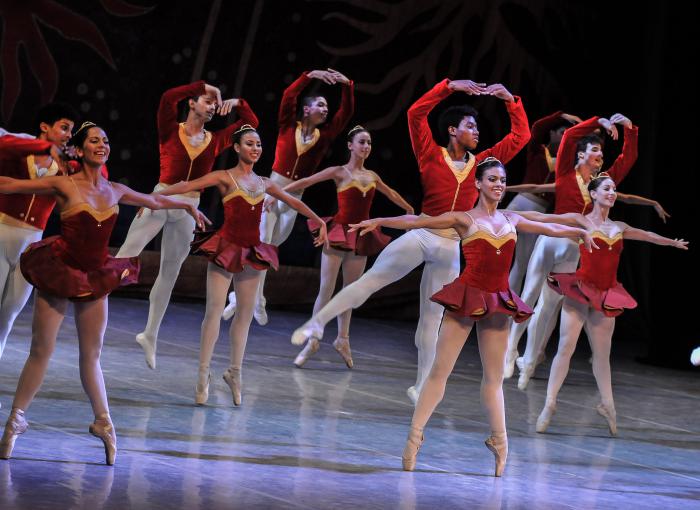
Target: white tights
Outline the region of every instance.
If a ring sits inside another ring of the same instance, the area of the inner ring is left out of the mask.
[[[226,303],[227,292],[233,278],[234,290],[237,301],[237,309],[230,326],[229,332],[231,349],[230,354],[230,367],[240,369],[242,364],[255,304],[255,298],[261,272],[246,266],[241,273],[231,273],[210,262],[207,269],[207,287],[205,315],[201,327],[200,354],[200,371],[208,371],[216,342],[219,336],[222,313]]]
[[[421,263],[425,262],[421,280],[420,295],[420,315],[415,336],[415,343],[418,350],[418,372],[416,382],[416,390],[420,390],[433,362],[439,329],[443,313],[443,306],[433,302],[429,298],[446,284],[452,282],[459,274],[459,241],[442,237],[432,233],[425,229],[410,230],[392,242],[381,252],[371,269],[356,281],[343,289],[337,294],[309,320],[313,327],[319,329],[316,336],[321,339],[323,327],[331,320],[346,311],[361,306],[373,293],[406,275]]]
[[[512,267],[509,276],[509,286],[513,292],[520,295],[527,267],[538,236],[537,234],[518,233],[518,237]],[[513,211],[534,211],[544,213],[548,207],[544,200],[529,194],[521,193],[515,196],[506,209]]]
[[[287,240],[293,229],[297,215],[297,211],[280,200],[276,200],[269,211],[264,211],[261,218],[260,229],[260,237],[263,242],[276,246],[280,246],[283,242]],[[265,306],[264,288],[267,271],[263,271],[260,281],[256,299],[256,303],[262,306]],[[272,172],[269,179],[282,188],[293,181],[277,173],[277,172]],[[301,200],[303,194],[303,190],[298,192],[290,192],[291,195]]]
[[[28,245],[41,239],[43,232],[11,226],[0,223],[0,359],[2,356],[7,338],[12,328],[14,321],[26,303],[32,291],[32,287],[24,278],[20,270],[19,260],[21,255]]]
[[[144,248],[157,234],[161,229],[163,230],[160,254],[160,267],[158,275],[149,296],[149,313],[146,327],[143,333],[152,338],[157,340],[159,330],[176,281],[181,267],[189,253],[195,227],[194,219],[184,210],[157,210],[143,209],[132,222],[126,239],[116,257],[129,257],[138,256]],[[173,198],[192,203],[196,208],[199,204],[199,199],[180,195],[173,195]],[[159,184],[154,191],[158,191],[166,187]]]
[[[506,315],[498,314],[476,322],[479,351],[483,370],[481,385],[481,401],[486,411],[492,435],[497,436],[506,433],[505,411],[503,393],[503,375],[508,332],[508,319]],[[413,428],[423,429],[437,406],[443,398],[447,380],[465,343],[474,324],[472,319],[460,317],[450,312],[446,312],[440,330],[435,358],[416,405],[411,424]]]
[[[546,282],[547,275],[551,272],[564,273],[574,273],[577,268],[579,257],[579,251],[578,244],[567,238],[558,238],[541,236],[537,240],[527,268],[524,286],[521,298],[528,306],[533,307],[536,301],[535,313],[529,320],[521,323],[513,323],[511,327],[508,342],[508,351],[517,351],[519,340],[526,328],[528,332],[528,339],[525,357],[525,364],[534,364],[546,345],[547,340],[556,324],[556,317],[561,301],[561,296],[549,288]]]
[[[352,252],[338,250],[331,248],[324,248],[322,253],[320,283],[319,292],[314,304],[313,315],[317,314],[330,300],[335,289],[338,274],[342,267],[343,279],[343,288],[356,281],[362,274],[366,265],[367,257],[357,255]],[[349,337],[350,324],[352,309],[349,309],[337,316],[338,326],[338,337]]]
[[[614,408],[611,381],[610,357],[611,341],[615,324],[615,318],[606,316],[602,313],[586,305],[565,297],[561,316],[560,339],[557,353],[552,363],[547,389],[546,405],[553,406],[556,402],[558,394],[568,372],[571,358],[575,349],[581,331],[584,327],[593,353],[592,360],[592,369],[601,397],[602,403],[609,408]]]

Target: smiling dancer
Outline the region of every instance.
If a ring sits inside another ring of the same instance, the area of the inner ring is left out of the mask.
[[[210,172],[217,156],[231,146],[231,135],[245,123],[256,127],[258,123],[257,118],[244,99],[230,99],[222,102],[220,89],[201,81],[167,90],[161,98],[157,116],[160,154],[160,177],[154,191],[160,191],[178,182],[194,180]],[[156,369],[156,347],[159,330],[182,264],[189,253],[194,229],[193,218],[180,211],[152,211],[144,208],[136,217],[132,223],[124,243],[118,252],[117,257],[129,257],[138,256],[147,244],[163,229],[159,273],[149,295],[149,312],[145,330],[136,336],[136,340],[144,350],[145,360],[149,368]],[[210,132],[203,128],[217,112],[224,117],[235,109],[240,119],[220,131]],[[177,105],[182,100],[188,100],[189,110],[185,122],[177,123]],[[199,190],[193,190],[176,198],[190,203],[196,208],[199,204]]]
[[[624,144],[621,153],[607,171],[618,185],[630,170],[637,158],[637,146],[638,130],[628,118],[618,113],[608,118],[593,117],[566,130],[560,144],[555,167],[555,214],[590,212],[592,205],[586,186],[601,169],[603,162],[603,140],[593,132],[599,128],[605,129],[614,140],[618,137],[616,123],[624,126]],[[550,272],[575,272],[579,258],[579,250],[575,243],[565,239],[542,238],[537,240],[529,263],[521,297],[530,307],[536,304],[534,317],[527,323],[515,324],[511,326],[505,372],[508,377],[513,373],[513,363],[517,362],[520,372],[517,388],[524,390],[529,382],[548,337],[545,332],[554,329],[555,322],[552,318],[558,311],[563,298],[543,283]],[[528,332],[527,346],[523,358],[518,358],[517,345],[526,327]]]
[[[55,204],[55,199],[50,196],[31,194],[0,194],[0,359],[3,353],[7,338],[17,316],[31,295],[32,287],[21,274],[19,263],[21,254],[29,244],[40,240],[44,229]],[[21,179],[31,180],[61,174],[67,171],[62,152],[70,138],[77,114],[71,106],[60,103],[51,103],[42,107],[37,114],[36,123],[39,133],[37,138],[18,137],[11,134],[0,136],[0,175]]]
[[[103,441],[107,464],[113,464],[116,456],[116,433],[110,417],[105,385],[100,364],[100,357],[107,320],[107,296],[114,288],[137,282],[139,265],[137,258],[113,258],[108,253],[108,242],[118,214],[118,202],[155,209],[170,208],[185,209],[200,228],[206,220],[192,204],[166,197],[138,193],[121,184],[107,181],[101,171],[110,154],[109,142],[104,131],[93,123],[86,121],[74,135],[77,156],[81,159],[80,171],[71,176],[52,176],[39,179],[16,179],[0,176],[0,193],[22,193],[54,197],[61,212],[61,236],[53,236],[32,244],[22,255],[20,264],[23,275],[36,289],[32,326],[31,350],[21,374],[12,406],[0,444],[0,459],[10,458],[17,437],[29,428],[24,415],[42,384],[69,301],[73,301],[80,354],[79,363],[81,381],[90,401],[95,417],[89,432]]]
[[[318,312],[330,299],[334,291],[338,274],[341,268],[343,272],[343,288],[357,280],[364,270],[368,255],[376,255],[392,240],[378,230],[372,231],[368,236],[358,237],[356,233],[350,231],[348,225],[368,219],[375,191],[379,191],[409,214],[413,214],[413,208],[397,192],[386,185],[376,172],[365,169],[364,164],[371,152],[372,140],[369,131],[358,125],[349,131],[347,141],[350,157],[347,164],[328,168],[314,175],[287,185],[284,189],[290,193],[327,180],[334,180],[337,192],[338,212],[331,218],[323,218],[328,224],[329,247],[323,249],[321,263],[321,273],[319,293],[314,304],[313,313]],[[349,369],[353,367],[349,338],[351,310],[348,310],[338,316],[338,335],[332,345],[342,357]],[[302,367],[310,357],[320,349],[319,339],[310,338],[303,350],[299,353],[293,363],[298,367]],[[312,231],[318,230],[318,225],[310,220],[309,226]]]
[[[591,250],[591,239],[584,229],[530,221],[512,212],[498,211],[497,206],[505,192],[506,172],[501,162],[494,158],[487,158],[476,167],[475,186],[479,193],[479,200],[475,208],[468,212],[457,211],[445,213],[436,217],[422,217],[410,216],[372,219],[353,226],[364,233],[380,226],[405,229],[432,228],[441,229],[454,228],[460,237],[466,266],[461,275],[432,296],[431,300],[446,309],[440,330],[435,358],[417,402],[402,459],[404,470],[414,471],[418,451],[423,441],[423,430],[434,410],[443,397],[447,380],[472,329],[476,324],[479,350],[483,369],[481,388],[481,401],[487,412],[491,433],[485,444],[495,457],[495,476],[501,476],[505,466],[508,450],[503,393],[503,372],[510,317],[517,322],[525,321],[533,312],[509,287],[508,276],[517,237],[516,231],[583,240],[587,248]]]
[[[314,244],[320,245],[327,242],[325,223],[314,212],[298,199],[282,190],[270,179],[260,177],[253,172],[253,167],[263,153],[260,138],[256,130],[250,125],[243,125],[232,137],[233,147],[239,158],[238,164],[231,169],[212,172],[191,182],[180,182],[160,192],[177,195],[209,187],[217,187],[221,193],[225,216],[224,224],[215,234],[195,244],[197,249],[208,256],[206,310],[201,329],[200,358],[198,380],[195,392],[195,402],[200,405],[206,403],[209,394],[210,364],[215,344],[218,339],[222,312],[226,302],[226,296],[232,280],[237,298],[238,308],[229,330],[231,348],[230,365],[223,376],[232,393],[233,405],[241,405],[241,371],[258,285],[262,271],[278,267],[277,247],[260,241],[259,226],[265,193],[282,201],[293,209],[318,222],[320,232]]]
[[[435,216],[451,211],[472,209],[477,197],[473,171],[476,164],[490,156],[498,157],[502,161],[510,161],[529,140],[529,130],[526,115],[520,98],[514,96],[501,84],[486,85],[467,80],[444,80],[436,85],[413,104],[407,113],[412,145],[420,169],[423,192],[422,215]],[[347,310],[359,307],[371,294],[406,275],[414,268],[424,262],[420,291],[420,315],[414,341],[418,350],[418,367],[416,384],[407,390],[407,394],[414,403],[432,364],[443,310],[438,304],[430,301],[430,297],[459,274],[459,240],[454,229],[419,228],[408,232],[392,242],[379,256],[371,269],[358,280],[342,290],[324,307],[292,335],[292,343],[299,346],[310,338],[322,338],[325,324]],[[468,106],[452,106],[443,112],[439,121],[439,132],[448,142],[447,147],[441,147],[434,140],[428,122],[428,114],[440,102],[456,91],[474,95],[491,95],[503,101],[511,119],[511,133],[491,148],[474,155],[470,152],[476,148],[479,138],[475,110]]]
[[[670,239],[654,233],[634,228],[622,222],[610,220],[609,213],[617,198],[615,181],[606,173],[602,173],[590,181],[587,187],[593,206],[592,212],[585,214],[546,215],[537,213],[524,213],[528,218],[541,221],[551,221],[585,227],[600,248],[591,253],[580,247],[580,266],[575,273],[551,273],[548,279],[549,287],[562,296],[564,301],[561,315],[560,338],[557,353],[553,360],[548,381],[546,403],[537,421],[536,430],[541,433],[546,431],[555,411],[557,396],[566,376],[581,330],[585,328],[593,353],[592,362],[593,373],[601,396],[601,402],[597,407],[598,413],[606,419],[611,436],[617,433],[616,415],[611,384],[610,357],[611,341],[617,316],[625,309],[635,308],[637,304],[617,280],[616,276],[624,240],[637,240],[687,250],[688,242],[681,239]]]
[[[278,120],[279,129],[271,175],[270,179],[280,187],[284,187],[298,180],[313,175],[334,139],[344,130],[354,111],[354,83],[337,70],[329,69],[304,73],[284,91],[279,109]],[[276,201],[269,200],[262,215],[260,233],[262,241],[278,247],[290,236],[296,217],[296,210]],[[328,102],[324,96],[316,94],[304,95],[301,100],[301,110],[297,110],[297,98],[314,79],[329,85],[341,84],[341,102],[338,110],[329,123],[325,124],[329,111]],[[268,321],[264,291],[266,272],[263,272],[260,281],[254,316],[259,325],[265,325]],[[223,312],[223,318],[227,320],[236,312],[235,292],[229,295],[229,304]],[[303,191],[296,191],[293,196],[301,200]]]

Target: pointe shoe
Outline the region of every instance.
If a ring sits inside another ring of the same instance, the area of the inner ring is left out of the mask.
[[[599,403],[596,409],[599,414],[605,418],[607,422],[609,430],[611,436],[615,437],[617,435],[616,414],[614,407],[609,407],[603,404],[604,403]]]
[[[349,341],[349,337],[344,337],[338,336],[332,344],[334,348],[340,355],[343,359],[346,365],[350,369],[352,369],[354,365],[352,357],[350,345]]]
[[[494,454],[495,462],[495,470],[494,477],[501,477],[505,467],[508,453],[508,444],[506,435],[504,433],[497,436],[492,434],[485,442],[486,447]]]
[[[232,398],[234,406],[240,406],[242,401],[241,396],[241,369],[237,368],[229,367],[223,375],[223,379],[228,385],[232,393]]]
[[[404,471],[414,471],[416,464],[416,460],[418,452],[424,440],[423,430],[412,426],[409,430],[406,444],[402,454],[402,466]]]
[[[323,336],[323,328],[319,327],[314,323],[308,320],[304,325],[294,331],[291,338],[291,343],[294,345],[301,345],[305,343],[307,339],[312,337],[320,340]]]
[[[516,359],[516,363],[519,369],[518,389],[522,390],[526,389],[530,379],[534,373],[535,368],[533,365],[525,364],[523,356]]]
[[[24,416],[24,411],[18,408],[13,408],[9,416],[5,426],[3,435],[0,441],[0,459],[10,459],[11,457],[15,442],[18,436],[23,433],[28,429],[28,424]]]
[[[156,369],[156,338],[146,334],[147,333],[143,332],[136,335],[136,341],[142,348],[144,352],[145,359],[147,366],[151,369]]]
[[[506,354],[506,358],[504,368],[504,376],[503,374],[504,379],[511,378],[514,372],[515,363],[517,358],[519,354],[517,350],[510,351],[509,349]]]
[[[540,414],[537,420],[536,425],[536,433],[545,433],[554,414],[556,410],[555,404],[548,405],[546,404]]]
[[[223,309],[222,316],[223,320],[228,320],[232,318],[235,313],[236,309],[237,303],[235,292],[230,292],[228,297],[229,299],[229,304]]]
[[[112,466],[115,461],[117,452],[116,441],[117,443],[116,433],[109,414],[103,414],[96,418],[94,422],[89,427],[89,432],[94,436],[102,440],[104,445],[106,464]]]
[[[253,316],[257,323],[261,326],[265,326],[269,321],[268,316],[266,310],[266,302],[263,297],[263,299],[257,303],[255,307]]]
[[[415,386],[410,386],[406,391],[406,393],[409,399],[410,399],[414,406],[416,405],[419,398],[419,393]]]
[[[310,337],[305,346],[299,353],[295,359],[294,363],[299,369],[307,362],[309,358],[317,352],[320,348],[320,344],[318,338]]]
[[[204,405],[208,401],[209,393],[209,387],[211,376],[207,368],[206,370],[206,379],[203,375],[203,371],[201,369],[198,378],[198,382],[195,389],[195,405]],[[205,383],[201,382],[205,380]]]

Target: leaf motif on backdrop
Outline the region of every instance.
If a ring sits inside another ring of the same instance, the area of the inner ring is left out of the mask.
[[[99,28],[87,17],[82,15],[54,0],[27,0],[20,2],[8,0],[0,0],[0,17],[3,22],[2,40],[0,44],[0,71],[3,80],[2,95],[0,99],[1,117],[6,123],[12,115],[21,89],[22,79],[20,68],[20,48],[24,47],[31,73],[39,85],[40,97],[37,102],[41,104],[49,102],[53,99],[58,86],[59,74],[57,65],[43,36],[40,24],[58,32],[63,38],[80,42],[89,47],[99,55],[112,69],[116,69],[110,50]],[[136,6],[122,0],[100,0],[101,5],[109,14],[121,17],[142,15],[150,11],[152,7]]]

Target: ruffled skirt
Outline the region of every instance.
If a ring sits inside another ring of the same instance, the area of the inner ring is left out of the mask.
[[[513,317],[514,321],[519,323],[527,319],[535,312],[528,306],[514,293],[510,289],[502,291],[491,292],[482,290],[467,284],[458,278],[451,283],[446,285],[429,299],[442,305],[448,310],[460,316],[478,320],[483,319],[495,314],[504,314]]]
[[[360,256],[370,256],[375,255],[382,251],[392,240],[390,237],[382,233],[380,229],[376,229],[362,236],[356,231],[349,232],[349,226],[345,224],[336,223],[332,217],[321,218],[326,222],[329,242],[330,246],[335,249],[345,251],[351,251]],[[319,225],[316,221],[309,219],[307,224],[312,234],[317,235],[319,229]]]
[[[210,232],[198,235],[192,245],[192,253],[204,253],[211,262],[231,273],[238,273],[243,271],[245,266],[249,266],[257,270],[279,269],[278,247],[265,243],[261,243],[255,246],[242,246],[226,239],[216,232]]]
[[[87,301],[96,300],[108,294],[118,287],[137,283],[140,265],[138,257],[122,258],[116,258],[108,255],[101,267],[85,271],[65,261],[66,257],[62,239],[58,236],[52,236],[31,244],[21,256],[20,261],[20,268],[23,275],[28,282],[40,291],[62,298],[66,298],[75,301]]]
[[[621,314],[626,309],[631,309],[636,308],[637,304],[636,300],[628,293],[620,283],[609,289],[603,290],[597,288],[577,278],[576,273],[551,273],[548,277],[548,283],[551,288],[557,292],[574,300],[589,306],[601,312],[609,317],[614,317]]]

